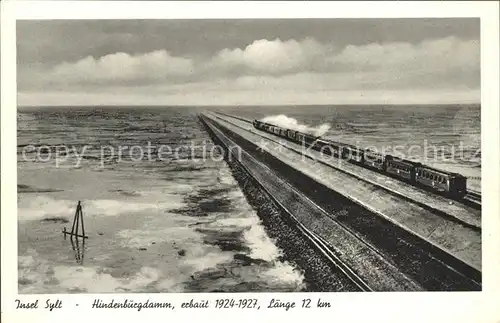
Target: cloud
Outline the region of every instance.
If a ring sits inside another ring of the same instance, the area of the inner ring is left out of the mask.
[[[160,50],[134,56],[129,54],[121,52],[104,56],[98,59],[90,56],[73,63],[63,63],[56,66],[51,72],[50,77],[61,82],[68,83],[86,83],[91,84],[95,83],[134,82],[140,82],[145,80],[164,81],[188,76],[193,73],[194,68],[194,64],[192,60],[188,58],[178,57],[173,57],[165,50]]]
[[[278,75],[309,72],[323,73],[372,71],[397,73],[401,75],[407,74],[424,73],[442,74],[454,70],[479,72],[480,56],[479,40],[462,40],[456,37],[445,37],[447,38],[425,40],[417,44],[401,42],[387,43],[372,43],[358,46],[349,45],[337,52],[332,46],[323,45],[311,38],[299,41],[293,40],[283,41],[279,39],[271,40],[262,39],[256,41],[244,48],[224,49],[217,53],[213,59],[213,65],[217,68],[228,70],[240,68],[239,73],[245,72],[252,75]]]
[[[47,67],[19,66],[20,90],[25,98],[30,91],[40,93],[44,91],[62,93],[74,93],[88,91],[95,93],[100,97],[106,92],[119,96],[125,93],[135,92],[137,97],[143,95],[147,97],[153,93],[159,97],[163,94],[177,99],[200,98],[200,104],[222,98],[220,104],[226,104],[223,98],[231,98],[230,102],[260,100],[273,96],[286,100],[286,96],[300,98],[301,103],[309,95],[310,103],[314,103],[320,92],[323,100],[331,99],[335,103],[335,95],[339,93],[359,98],[359,93],[376,93],[393,101],[397,99],[405,100],[407,95],[414,93],[427,99],[437,97],[440,90],[448,101],[453,97],[470,101],[473,96],[479,101],[480,71],[480,46],[478,40],[465,40],[455,37],[429,39],[415,44],[402,42],[376,43],[338,48],[321,43],[311,37],[300,40],[263,39],[256,40],[244,47],[223,49],[210,56],[201,57],[189,56],[180,57],[171,55],[166,49],[140,54],[115,53],[96,58],[90,56],[74,62],[67,62]],[[398,91],[406,95],[396,95]],[[363,99],[373,96],[367,94]],[[201,92],[209,93],[204,97]],[[235,97],[239,93],[241,100]],[[384,96],[384,91],[391,94]],[[344,96],[343,101],[350,99]]]
[[[343,64],[356,69],[375,68],[386,68],[397,69],[403,71],[409,71],[417,69],[430,70],[440,70],[453,68],[466,69],[479,69],[480,57],[480,50],[479,41],[475,40],[470,40],[464,41],[454,37],[448,37],[440,39],[426,40],[418,44],[402,43],[392,43],[382,44],[374,43],[362,46],[355,46],[349,45],[338,55],[329,58],[330,64]]]
[[[329,48],[310,38],[299,41],[293,40],[282,41],[278,38],[274,40],[261,39],[255,41],[243,49],[238,48],[234,49],[223,49],[213,58],[213,64],[217,67],[229,68],[242,66],[248,69],[259,73],[270,74],[282,73],[307,70],[312,67],[313,63],[319,59],[327,55]]]
[[[361,46],[348,45],[338,54],[328,57],[328,70],[338,75],[344,74],[346,84],[360,88],[379,88],[394,89],[403,88],[408,89],[415,88],[458,87],[479,88],[480,82],[480,45],[478,40],[464,40],[454,37],[448,37],[440,39],[429,39],[416,44],[404,43],[374,43]]]

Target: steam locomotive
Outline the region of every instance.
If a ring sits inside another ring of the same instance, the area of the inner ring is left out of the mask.
[[[388,155],[384,155],[369,149],[362,149],[352,145],[324,139],[297,131],[280,127],[257,120],[253,120],[253,125],[255,128],[278,136],[286,139],[290,141],[305,145],[310,148],[332,156],[346,160],[351,163],[377,171],[415,186],[427,189],[454,198],[461,198],[467,194],[466,177],[459,174],[445,171],[430,167],[417,162],[411,161]]]

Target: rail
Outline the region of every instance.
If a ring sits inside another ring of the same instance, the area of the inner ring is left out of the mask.
[[[374,289],[359,275],[347,264],[343,261],[332,251],[332,247],[323,239],[308,229],[289,211],[287,207],[277,200],[260,182],[256,181],[257,184],[272,200],[276,204],[290,217],[297,227],[303,234],[317,249],[324,256],[348,278],[361,291],[374,291]],[[374,252],[380,255],[379,251],[375,248],[361,239],[342,224],[334,220],[336,223],[352,236],[360,243],[364,245]],[[324,213],[325,212],[322,208],[292,187],[288,188],[294,190],[297,194],[311,202],[316,207]],[[242,162],[240,164],[248,174],[252,173]],[[255,162],[262,164],[249,154],[246,155]],[[261,166],[264,167],[277,176],[273,170],[264,165]],[[221,136],[225,136],[222,132]],[[210,129],[210,126],[205,123]]]
[[[470,280],[472,284],[476,284],[480,286],[480,282],[479,284],[481,274],[476,272],[479,269],[476,269],[459,258],[455,255],[451,254],[440,246],[434,245],[434,243],[415,233],[413,233],[429,244],[429,250],[435,250],[439,253],[431,257],[436,261],[441,263],[459,275]],[[358,240],[363,238],[359,237],[356,233],[351,231],[340,223],[331,217],[330,218],[336,222],[345,229],[349,230],[350,233],[355,236]],[[380,255],[379,251],[373,246],[368,242],[361,240],[366,245],[372,250]],[[221,118],[217,116],[214,116],[217,118],[234,125],[234,126],[244,130],[249,131],[248,130],[227,120]],[[452,260],[453,263],[458,262],[454,265],[450,266]],[[326,212],[319,206],[313,202],[316,205],[324,212]],[[312,202],[311,200],[306,197],[305,198]],[[257,132],[253,134],[259,135]],[[410,229],[410,233],[412,232]]]
[[[421,201],[418,201],[413,198],[409,197],[402,193],[376,182],[374,182],[352,172],[333,165],[315,157],[305,154],[304,156],[336,170],[351,176],[357,179],[380,188],[386,191],[391,195],[396,196],[421,207],[453,222],[458,223],[475,231],[481,231],[480,222],[478,225],[465,221],[447,213],[435,207],[429,205]],[[254,132],[254,134],[258,135],[284,147],[285,148],[300,154],[303,154],[296,149],[285,145],[281,142],[264,136]],[[248,120],[243,118],[220,113],[216,113],[235,119],[243,121],[247,123],[252,123]],[[219,117],[216,115],[214,116],[243,130],[247,130],[239,125]],[[471,202],[470,200],[466,200],[464,204],[470,206]]]

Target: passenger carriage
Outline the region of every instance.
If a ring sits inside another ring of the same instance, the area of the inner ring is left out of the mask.
[[[416,163],[398,158],[394,157],[390,155],[386,155],[386,173],[390,174],[403,180],[414,182],[415,180],[415,169]]]
[[[333,152],[333,155],[338,158],[341,158],[343,155],[343,151],[342,146],[341,146],[337,144],[330,144],[330,146]]]
[[[427,166],[421,165],[423,166],[416,167],[416,171],[415,182],[422,185],[426,186],[432,189],[437,191],[446,193],[455,196],[459,197],[463,197],[467,193],[466,182],[466,178],[460,174],[448,172],[440,170]]]
[[[343,148],[343,157],[350,161],[357,163],[362,163],[363,161],[363,156],[364,154],[362,150],[355,146],[351,145],[345,145]]]
[[[338,158],[340,158],[342,155],[343,157],[343,145],[339,143],[334,141],[328,140],[329,149],[332,153],[332,155]]]
[[[296,141],[302,144],[303,143],[305,143],[305,138],[303,133],[297,132],[296,135]]]
[[[306,134],[305,133],[306,142],[310,145],[314,145],[317,140],[318,137],[312,136],[314,135]],[[314,147],[313,148],[314,150]]]
[[[334,151],[330,144],[330,142],[326,140],[322,139],[317,139],[315,142],[315,144],[314,149],[324,154],[331,155],[335,154],[334,153]]]
[[[306,145],[310,145],[314,143],[315,139],[316,138],[312,136],[304,133],[297,132],[296,135],[296,139],[300,144],[304,143]]]
[[[381,171],[385,171],[386,165],[386,156],[382,154],[368,149],[364,151],[364,155],[363,164],[371,168],[373,168]]]

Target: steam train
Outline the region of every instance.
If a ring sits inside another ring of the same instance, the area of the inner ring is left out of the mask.
[[[305,145],[309,148],[332,156],[346,160],[351,163],[377,171],[415,186],[427,189],[454,198],[461,198],[467,194],[466,177],[459,174],[445,171],[430,167],[417,162],[411,161],[388,155],[384,155],[369,149],[362,149],[352,145],[324,139],[294,130],[284,128],[257,120],[253,120],[253,125],[255,128],[278,136],[286,139],[290,141]]]

